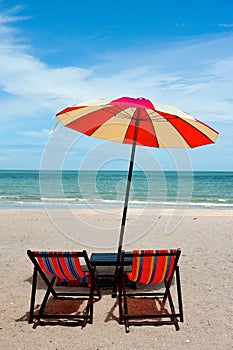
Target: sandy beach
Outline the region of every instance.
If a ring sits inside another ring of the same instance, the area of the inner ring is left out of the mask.
[[[233,337],[232,316],[233,312],[232,287],[232,257],[233,211],[229,210],[199,209],[173,212],[168,209],[161,211],[130,209],[125,234],[125,249],[148,248],[181,248],[180,268],[184,309],[184,323],[180,323],[180,331],[176,332],[174,326],[150,327],[131,327],[129,335],[125,333],[124,326],[118,324],[118,308],[115,299],[111,299],[111,291],[103,290],[103,298],[94,305],[94,323],[82,329],[79,327],[49,326],[33,328],[27,321],[31,289],[31,279],[33,267],[26,254],[27,249],[38,250],[79,250],[86,249],[88,253],[106,251],[115,251],[118,240],[120,212],[111,212],[84,210],[73,212],[67,211],[25,210],[0,210],[0,257],[1,265],[0,306],[1,310],[0,339],[1,349],[77,349],[164,349],[200,349],[204,350],[223,349],[232,349]]]

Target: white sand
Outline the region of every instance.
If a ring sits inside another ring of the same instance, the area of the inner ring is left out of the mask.
[[[35,330],[27,322],[31,289],[32,264],[27,258],[26,249],[47,250],[87,250],[89,254],[94,251],[115,251],[118,240],[120,220],[120,212],[109,213],[92,210],[49,212],[38,210],[6,210],[0,211],[1,234],[0,239],[0,269],[1,273],[0,296],[0,348],[5,350],[10,349],[100,349],[212,349],[232,349],[233,338],[232,265],[232,256],[233,212],[229,210],[190,210],[186,212],[166,210],[162,212],[149,210],[143,211],[134,209],[130,210],[125,235],[125,249],[144,248],[181,248],[182,252],[180,267],[183,297],[185,322],[180,324],[180,331],[176,332],[174,326],[150,327],[131,327],[129,335],[125,333],[124,326],[117,324],[118,310],[115,299],[111,299],[111,291],[103,291],[103,298],[94,305],[94,323],[83,328],[59,326],[38,326]]]

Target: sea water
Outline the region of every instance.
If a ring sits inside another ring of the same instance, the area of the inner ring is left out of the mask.
[[[100,206],[123,206],[124,204],[128,173],[127,171],[67,171],[69,170],[58,171],[15,170],[2,170],[0,173],[0,209],[19,208],[35,208],[49,206],[53,208],[63,208],[68,205],[77,208],[87,208],[93,205]],[[151,208],[156,207],[183,207],[181,206],[227,209],[233,209],[233,172],[208,172],[144,171],[134,171],[132,178],[129,199],[129,205],[133,207],[139,207],[146,206]]]

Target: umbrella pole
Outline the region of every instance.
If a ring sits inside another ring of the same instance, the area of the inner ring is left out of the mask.
[[[131,184],[132,175],[133,171],[135,154],[136,148],[136,143],[138,130],[139,118],[137,118],[135,123],[134,140],[132,146],[130,163],[129,166],[127,184],[123,212],[121,224],[119,241],[118,245],[118,249],[116,266],[114,278],[114,284],[112,293],[112,297],[116,297],[117,286],[118,278],[118,270],[120,263],[121,253],[122,249],[125,226],[127,215],[129,197]]]
[[[124,232],[125,230],[125,225],[127,216],[128,204],[130,191],[132,175],[133,171],[134,161],[136,145],[136,142],[134,142],[132,148],[131,154],[131,158],[129,166],[128,176],[127,183],[125,198],[121,225],[119,241],[118,247],[118,251],[119,261],[120,259],[120,254],[122,249]]]

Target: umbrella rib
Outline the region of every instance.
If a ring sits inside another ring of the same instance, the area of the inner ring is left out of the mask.
[[[115,106],[109,106],[104,108],[104,105],[101,106],[103,106],[103,110],[110,113],[114,112],[116,113],[112,116],[115,116],[120,113],[123,114],[125,114],[125,117],[128,119],[132,119],[132,113],[134,110],[135,109],[140,110],[140,107],[129,107],[125,106],[125,109],[121,110],[120,112],[114,109]],[[166,121],[163,117],[159,115],[160,116],[151,117],[151,113],[152,114],[156,111],[152,110],[151,111],[151,112],[146,111],[151,120],[161,118],[161,121],[167,122]],[[137,117],[137,119],[138,119],[140,120],[141,119]],[[121,118],[123,117],[121,114]],[[176,117],[175,115],[174,120]]]
[[[147,114],[149,118],[153,121],[159,122],[157,121],[163,122],[167,122],[166,118],[165,120],[164,118],[159,112],[158,110],[151,110],[150,113],[147,109]],[[178,117],[174,115],[175,116],[172,116],[168,119],[172,120],[170,119],[175,119]],[[153,116],[153,114],[156,112],[158,114],[157,116]]]
[[[187,137],[185,137],[182,133],[175,125],[170,122],[170,120],[175,119],[181,120],[182,121],[186,124],[193,128],[194,129],[200,134],[202,135],[210,141],[210,143],[214,143],[213,142],[205,133],[200,130],[194,125],[193,125],[186,120],[177,116],[174,117],[176,118],[170,118],[166,119],[179,134],[188,145],[190,148],[194,148],[196,146],[192,146],[190,142],[188,141]],[[194,120],[197,122],[199,122],[196,119]]]
[[[156,143],[158,146],[159,148],[159,143],[157,135],[156,129],[152,121],[153,120],[150,116],[147,110],[146,112],[150,121],[150,123],[154,131],[154,135],[156,142]]]
[[[103,108],[103,110],[112,114],[112,113],[116,113],[112,115],[113,117],[120,113],[124,113],[125,114],[127,118],[131,119],[131,115],[130,112],[127,111],[130,109],[134,110],[132,109],[134,108],[130,108],[126,106],[124,107],[126,108],[121,110],[121,111],[114,109],[114,106],[108,107],[110,106]]]
[[[192,148],[190,144],[186,138],[181,133],[176,126],[171,123],[169,119],[177,119],[182,120],[188,124],[191,125],[184,120],[183,119],[176,116],[175,118],[170,118],[165,120],[167,121],[171,124],[174,129],[175,127],[175,129],[183,139],[188,145],[191,149]]]

